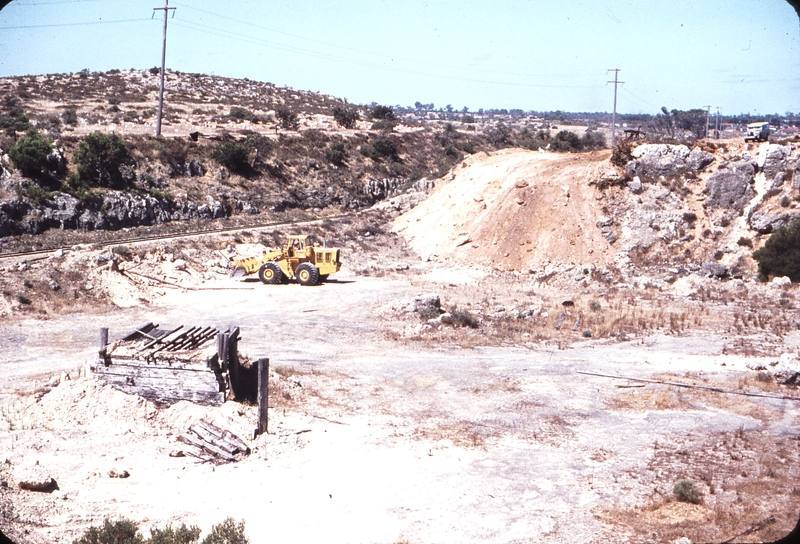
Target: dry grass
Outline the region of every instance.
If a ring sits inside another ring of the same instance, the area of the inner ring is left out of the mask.
[[[789,533],[797,521],[797,513],[800,509],[800,495],[795,482],[800,473],[797,444],[793,438],[771,435],[765,432],[740,430],[729,433],[723,433],[701,438],[680,437],[673,444],[657,446],[647,472],[658,474],[653,495],[637,507],[609,507],[596,512],[600,519],[618,530],[626,531],[635,542],[653,539],[660,542],[669,542],[685,536],[694,542],[719,542],[756,528],[751,534],[734,540],[738,542],[759,542],[776,540]],[[684,479],[690,479],[703,495],[703,504],[676,503],[671,493],[674,483]]]

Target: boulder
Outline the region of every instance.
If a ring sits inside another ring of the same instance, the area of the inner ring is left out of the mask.
[[[36,463],[35,465],[21,465],[14,468],[13,475],[19,488],[24,490],[35,491],[52,491],[55,487],[55,481],[46,470]]]
[[[686,163],[689,169],[694,172],[698,172],[702,170],[707,166],[712,163],[715,159],[714,155],[695,147],[690,153],[686,159]]]
[[[772,372],[779,384],[798,384],[800,377],[800,360],[796,354],[792,353],[785,353],[780,356],[778,363]]]
[[[726,165],[710,176],[706,184],[706,191],[709,195],[705,202],[709,208],[725,208],[741,210],[757,195],[752,186],[754,181],[755,167],[751,161],[737,161]]]
[[[749,220],[750,228],[757,231],[761,234],[768,234],[780,228],[787,227],[792,221],[800,216],[800,210],[784,211],[782,207],[780,210],[772,213],[759,211],[752,214]]]
[[[711,277],[722,278],[727,278],[729,275],[729,269],[725,266],[719,263],[713,262],[706,262],[703,266],[703,270],[707,275]]]
[[[797,158],[791,158],[791,146],[770,145],[769,150],[767,153],[764,164],[762,169],[767,180],[769,181],[774,180],[777,176],[797,166]]]
[[[425,294],[415,297],[411,303],[407,307],[407,311],[409,312],[424,313],[422,314],[437,312],[441,309],[441,303],[439,295],[434,293],[429,294]]]
[[[770,286],[776,289],[780,289],[791,285],[791,279],[787,276],[783,276],[781,277],[776,277],[771,281]]]

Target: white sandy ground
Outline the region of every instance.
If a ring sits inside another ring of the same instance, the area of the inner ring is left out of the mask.
[[[594,514],[600,506],[642,504],[657,488],[668,494],[675,483],[646,468],[656,445],[676,444],[686,437],[739,429],[768,429],[772,434],[798,434],[798,405],[789,401],[736,397],[721,404],[688,403],[685,408],[657,410],[608,409],[619,382],[574,373],[583,370],[647,377],[666,372],[735,377],[746,371],[744,357],[721,355],[723,339],[705,337],[653,337],[626,343],[588,341],[563,350],[547,346],[530,348],[424,349],[375,339],[376,307],[420,292],[403,280],[343,277],[343,281],[315,288],[236,283],[237,290],[201,291],[168,290],[155,307],[122,309],[107,316],[80,315],[0,325],[0,382],[7,416],[0,434],[0,453],[15,466],[37,462],[55,478],[60,489],[52,494],[21,493],[14,506],[21,518],[43,523],[29,528],[44,542],[70,542],[82,530],[108,516],[126,516],[141,522],[144,528],[178,522],[198,525],[205,531],[228,516],[245,520],[251,542],[393,542],[403,538],[416,542],[607,542],[611,533]],[[302,402],[290,409],[273,411],[269,434],[254,441],[254,452],[242,462],[214,467],[168,453],[184,448],[174,437],[204,415],[242,434],[255,425],[255,409],[229,402],[217,409],[181,403],[161,413],[145,402],[83,379],[67,381],[27,409],[9,401],[13,389],[76,368],[92,356],[99,326],[110,326],[112,340],[143,321],[172,324],[235,325],[242,327],[241,351],[254,356],[270,356],[271,364],[299,372],[287,379]],[[129,471],[129,479],[108,478],[111,469]],[[710,507],[700,505],[684,515],[703,517]],[[630,394],[655,394],[660,386],[649,386]],[[799,344],[797,333],[786,337],[787,346]],[[770,413],[768,422],[750,414]]]

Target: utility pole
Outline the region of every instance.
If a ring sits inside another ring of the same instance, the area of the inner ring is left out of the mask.
[[[719,139],[720,119],[720,109],[718,106],[717,108],[716,122],[715,135],[715,139]]]
[[[706,140],[708,138],[709,122],[709,118],[711,106],[710,105],[705,107],[707,109],[706,118],[706,123],[705,136]]]
[[[162,46],[162,59],[160,77],[159,99],[156,130],[156,137],[161,136],[161,128],[163,109],[163,94],[164,90],[165,68],[166,45],[167,41],[167,31],[168,11],[177,9],[168,7],[168,0],[165,0],[165,7],[153,8],[154,11],[164,11],[163,43]]]
[[[612,147],[614,147],[616,143],[615,133],[616,121],[617,89],[618,85],[624,83],[618,80],[618,74],[621,69],[610,69],[606,72],[615,71],[615,77],[614,81],[609,81],[606,83],[614,83],[614,105],[612,117]]]

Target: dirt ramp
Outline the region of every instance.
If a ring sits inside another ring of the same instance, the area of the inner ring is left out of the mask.
[[[551,263],[588,264],[605,265],[615,254],[597,226],[603,212],[598,190],[589,184],[599,165],[607,159],[607,153],[571,155],[541,153],[518,149],[507,149],[488,155],[480,153],[466,160],[436,187],[428,199],[395,220],[394,227],[422,257],[432,256],[462,264],[478,263],[506,270],[524,270],[543,267]]]

